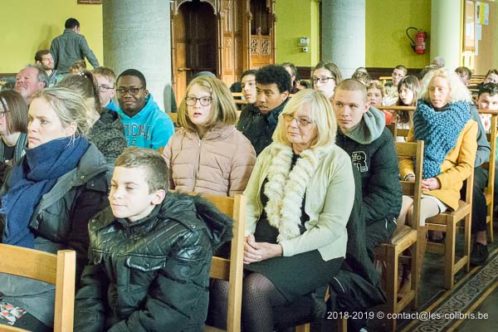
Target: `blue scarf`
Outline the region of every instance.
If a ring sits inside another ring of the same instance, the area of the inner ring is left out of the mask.
[[[448,104],[437,112],[432,106],[422,99],[418,101],[416,110],[413,117],[415,139],[420,140],[424,140],[425,147],[424,151],[423,174],[424,179],[434,177],[441,173],[440,167],[449,151],[454,148],[460,133],[471,117],[470,108],[470,104],[466,102],[456,102]]]
[[[53,140],[32,149],[27,149],[25,157],[22,162],[12,169],[12,173],[8,183],[8,192],[2,196],[0,212],[4,217],[5,223],[3,238],[3,243],[30,248],[34,248],[34,235],[28,227],[36,207],[44,194],[50,191],[60,177],[76,167],[89,146],[88,139],[80,137],[72,138],[68,137]]]

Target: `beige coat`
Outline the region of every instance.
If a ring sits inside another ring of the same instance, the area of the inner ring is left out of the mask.
[[[170,170],[170,189],[175,189],[181,192],[189,192],[206,193],[227,196],[232,196],[243,192],[253,169],[256,157],[255,150],[248,139],[232,125],[226,126],[216,126],[205,133],[201,140],[196,132],[190,132],[183,128],[178,129],[163,151],[163,155]]]

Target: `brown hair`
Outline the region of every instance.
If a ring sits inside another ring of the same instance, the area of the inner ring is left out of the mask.
[[[7,127],[10,133],[20,132],[27,133],[28,115],[28,108],[22,96],[17,92],[13,90],[4,90],[0,92],[0,102],[2,106],[4,112],[6,112]]]
[[[101,112],[101,108],[99,96],[99,92],[97,88],[97,84],[94,78],[92,73],[88,71],[85,71],[79,74],[72,74],[68,75],[61,80],[57,85],[57,87],[64,87],[72,90],[76,92],[81,95],[85,99],[91,99],[94,103],[94,107],[97,112]]]
[[[342,80],[342,75],[337,65],[331,62],[320,62],[313,68],[312,73],[316,70],[319,69],[323,69],[321,68],[328,70],[333,78],[337,86]]]
[[[186,94],[180,105],[178,113],[178,122],[180,126],[190,131],[196,132],[197,129],[188,116],[187,107],[185,100],[192,86],[198,85],[209,90],[212,99],[211,106],[212,111],[206,127],[210,128],[219,123],[227,125],[235,124],[236,120],[236,107],[230,91],[226,85],[220,80],[214,77],[202,76],[198,76],[190,82],[187,88]]]
[[[35,53],[35,58],[34,56],[35,62],[37,61],[41,61],[40,62],[42,61],[42,57],[45,55],[50,54],[50,51],[46,49],[42,50],[40,50]]]
[[[159,190],[168,190],[169,180],[169,171],[166,163],[163,157],[155,150],[133,147],[128,147],[118,156],[115,162],[115,167],[138,168],[145,167],[147,176],[146,181],[149,187],[149,193]]]

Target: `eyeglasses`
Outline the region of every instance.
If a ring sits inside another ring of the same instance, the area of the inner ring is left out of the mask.
[[[313,77],[312,80],[315,84],[318,82],[323,83],[327,83],[330,79],[334,79],[334,77]]]
[[[121,95],[125,95],[125,94],[129,93],[132,95],[136,95],[144,88],[142,87],[131,87],[129,88],[121,87],[117,89],[116,92]]]
[[[287,123],[291,123],[294,120],[296,120],[298,125],[298,127],[303,128],[308,126],[313,123],[313,122],[308,119],[309,118],[301,117],[295,117],[291,114],[282,114],[283,118]]]
[[[98,89],[103,92],[106,91],[114,89],[115,88],[110,86],[104,85],[100,85],[99,84]],[[132,92],[133,94],[133,91],[129,91]],[[123,94],[126,93],[125,91]]]
[[[4,118],[6,115],[7,112],[8,114],[8,111],[3,111],[5,112],[0,112],[0,119]]]
[[[201,97],[200,98],[194,97],[187,97],[186,96],[185,101],[188,106],[194,106],[198,103],[196,102],[199,101],[201,106],[208,106],[210,105],[212,101],[212,97],[207,97]]]

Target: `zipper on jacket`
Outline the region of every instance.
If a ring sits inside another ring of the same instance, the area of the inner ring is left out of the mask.
[[[199,175],[200,166],[201,154],[202,140],[199,136],[199,140],[198,147],[199,145],[198,156],[197,167],[196,172],[194,175],[194,181],[193,192],[196,192],[197,179],[198,173]]]

